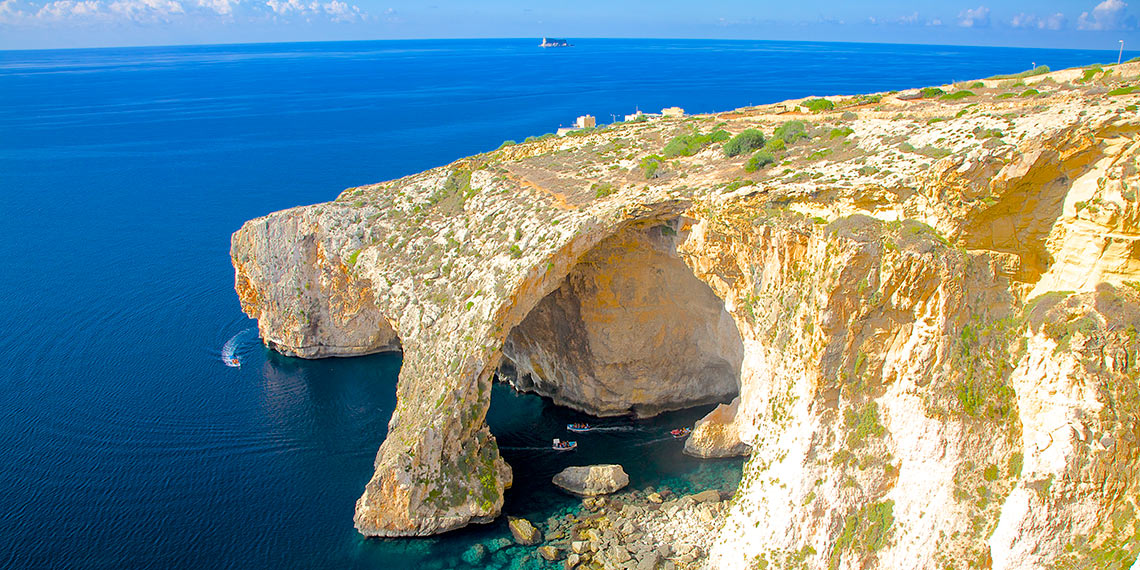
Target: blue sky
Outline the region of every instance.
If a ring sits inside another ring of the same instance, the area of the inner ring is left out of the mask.
[[[1115,49],[1123,39],[1127,50],[1140,48],[1138,29],[1139,0],[1134,7],[1124,0],[1042,0],[1033,2],[1004,0],[881,0],[865,2],[706,0],[617,1],[613,0],[540,1],[486,0],[481,2],[377,0],[0,0],[0,49],[285,41],[553,36],[575,38],[606,37],[707,38],[919,43],[1103,49]]]

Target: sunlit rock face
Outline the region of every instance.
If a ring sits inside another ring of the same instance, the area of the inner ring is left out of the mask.
[[[678,221],[635,227],[605,239],[579,261],[558,289],[544,298],[508,338],[502,351],[514,369],[505,375],[516,387],[551,397],[555,402],[599,416],[633,413],[644,417],[667,410],[731,399],[737,392],[743,346],[735,324],[719,298],[677,256],[675,248]]]
[[[685,442],[684,452],[689,455],[702,458],[719,458],[744,456],[749,453],[750,447],[740,439],[739,427],[736,423],[740,400],[739,396],[729,404],[721,404],[694,425],[693,430]]]

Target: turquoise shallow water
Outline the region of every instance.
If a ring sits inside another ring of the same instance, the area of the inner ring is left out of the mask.
[[[471,543],[504,537],[503,522],[421,540],[365,540],[352,529],[352,508],[369,476],[392,409],[399,356],[303,361],[267,352],[250,333],[230,345],[244,366],[229,368],[221,359],[226,342],[254,324],[239,313],[228,256],[229,236],[243,221],[286,207],[333,199],[344,187],[390,179],[554,129],[587,112],[605,122],[611,115],[678,105],[693,113],[714,111],[808,95],[898,89],[1023,70],[1033,61],[1055,68],[1115,60],[1114,52],[770,42],[579,40],[573,49],[541,51],[529,40],[382,42],[0,52],[0,369],[0,567],[45,568],[355,567],[359,568],[450,567]],[[667,428],[690,423],[706,410],[691,410],[636,424],[607,419],[629,429],[582,435],[580,452],[558,455],[540,448],[578,415],[497,385],[488,419],[515,471],[516,486],[507,494],[506,512],[541,519],[577,503],[549,488],[549,476],[571,462],[617,461],[626,465],[634,485],[709,485],[738,473],[739,462],[700,463],[679,455],[680,443],[662,438]],[[503,564],[522,561],[525,553],[508,549],[492,559]]]

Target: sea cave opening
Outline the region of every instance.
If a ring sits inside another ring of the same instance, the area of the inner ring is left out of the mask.
[[[739,482],[743,460],[738,457],[717,460],[699,459],[683,454],[685,439],[672,437],[671,429],[691,427],[721,404],[730,402],[739,394],[744,345],[740,332],[721,299],[686,264],[678,252],[688,220],[677,218],[633,223],[604,239],[580,257],[557,288],[542,299],[507,336],[486,422],[497,440],[504,458],[515,470],[514,487],[507,492],[504,512],[513,516],[547,513],[578,501],[551,487],[551,478],[566,466],[606,463],[620,463],[629,475],[631,492],[644,493],[659,489],[681,494],[714,488],[730,494]],[[552,450],[553,439],[577,441],[576,450],[568,453]],[[588,433],[569,433],[567,425],[578,421],[592,426]]]
[[[721,299],[685,264],[677,250],[683,218],[631,224],[600,242],[580,258],[558,288],[541,300],[508,336],[503,348],[504,360],[497,376],[517,389],[550,397],[555,403],[599,417],[630,415],[645,418],[664,412],[732,400],[738,393],[744,348],[740,332]]]

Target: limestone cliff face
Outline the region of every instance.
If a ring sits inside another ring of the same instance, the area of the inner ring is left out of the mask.
[[[483,420],[496,374],[564,404],[601,415],[631,412],[646,415],[699,402],[734,401],[699,423],[686,449],[702,457],[749,452],[742,483],[709,560],[714,568],[1127,568],[1140,550],[1136,501],[1140,302],[1136,282],[1140,260],[1137,95],[1117,93],[1140,73],[1140,64],[1125,64],[1108,74],[1067,71],[1030,79],[1035,89],[989,80],[961,100],[903,100],[887,96],[841,100],[835,113],[808,115],[763,107],[710,116],[626,124],[573,136],[512,146],[408,178],[347,191],[333,203],[289,210],[248,222],[232,239],[237,291],[268,343],[285,353],[308,357],[404,350],[396,410],[356,513],[357,528],[368,536],[428,535],[497,516],[512,476]],[[744,157],[725,158],[718,144],[666,159],[657,155],[671,138],[697,131],[759,129],[770,134],[791,119],[806,121],[805,141],[785,128],[779,164],[748,173]]]

